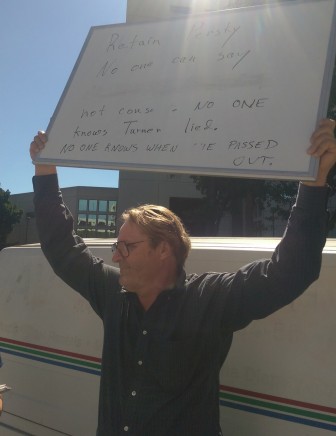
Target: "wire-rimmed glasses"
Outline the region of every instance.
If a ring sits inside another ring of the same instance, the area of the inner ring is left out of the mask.
[[[121,256],[124,257],[128,257],[129,255],[129,247],[145,241],[143,240],[139,241],[126,243],[125,241],[120,241],[116,242],[111,245],[111,250],[113,255],[118,251]]]

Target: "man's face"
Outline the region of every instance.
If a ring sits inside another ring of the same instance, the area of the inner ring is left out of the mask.
[[[112,261],[119,263],[120,273],[120,284],[129,291],[134,292],[145,290],[151,284],[158,273],[160,261],[160,244],[154,248],[151,246],[151,242],[146,234],[135,224],[127,220],[121,227],[118,237],[118,242],[122,241],[127,245],[128,255],[123,255],[119,249],[113,254]]]

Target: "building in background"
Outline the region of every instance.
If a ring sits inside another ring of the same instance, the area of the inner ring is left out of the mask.
[[[141,172],[120,170],[119,175],[119,201],[120,211],[144,203],[159,204],[169,208],[181,217],[192,236],[201,236],[205,234],[205,224],[201,221],[198,212],[202,196],[196,188],[194,181],[189,175],[155,172]],[[157,21],[182,16],[186,14],[208,11],[211,4],[211,10],[223,9],[221,2],[217,0],[192,2],[191,0],[168,0],[160,3],[154,0],[128,0],[126,19],[127,23],[132,23],[146,21]],[[231,235],[231,217],[224,217],[221,228],[220,236],[226,236]]]
[[[71,187],[62,189],[63,198],[70,210],[74,218],[74,224],[77,234],[85,238],[112,238],[116,237],[118,197],[118,188],[89,187],[82,187]],[[39,240],[36,226],[33,199],[34,193],[29,193],[15,194],[10,196],[10,201],[23,211],[21,222],[15,226],[13,231],[9,236],[7,240],[7,244],[22,244],[38,242]]]
[[[180,216],[193,236],[204,236],[206,232],[206,224],[200,217],[199,212],[202,195],[196,188],[191,175],[153,172],[139,172],[120,170],[119,175],[119,203],[121,211],[130,207],[143,203],[159,204],[167,207]],[[278,2],[278,0],[198,0],[166,0],[162,3],[155,0],[128,0],[126,19],[127,23],[147,22],[179,18],[189,15],[234,8],[245,6],[250,6]],[[255,217],[255,227],[260,229],[264,227],[263,235],[281,234],[284,228],[285,222],[275,219],[271,223],[267,223],[267,228],[261,225],[262,212],[258,210]],[[232,236],[232,218],[230,214],[224,214],[219,227],[218,236]],[[242,204],[242,211],[246,206]],[[258,230],[258,235],[262,236]]]
[[[202,197],[190,175],[160,172],[134,171],[120,170],[119,175],[119,188],[74,187],[70,188],[62,188],[64,200],[73,214],[75,221],[75,229],[80,236],[93,238],[100,237],[104,238],[115,237],[118,230],[117,216],[126,209],[143,203],[159,204],[169,208],[182,218],[191,236],[204,236],[206,227],[198,213]],[[155,0],[127,0],[127,22],[132,23],[144,21],[155,21],[182,17],[187,15],[246,6],[277,3],[279,0],[256,0],[252,1],[240,0],[166,0],[162,3]],[[11,195],[11,201],[24,211],[20,224],[16,226],[14,230],[8,239],[8,243],[29,243],[38,241],[32,202],[33,193]],[[280,236],[284,230],[286,222],[271,215],[269,210],[257,210],[254,220],[256,228],[261,229],[255,236]],[[219,227],[218,236],[232,236],[232,217],[228,212],[222,219]],[[331,211],[336,209],[336,196],[330,200]],[[330,236],[336,236],[335,229]]]

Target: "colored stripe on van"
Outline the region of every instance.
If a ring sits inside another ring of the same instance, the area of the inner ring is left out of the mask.
[[[229,386],[221,385],[219,393],[219,402],[221,406],[256,414],[292,422],[312,427],[319,428],[336,432],[336,408],[328,407],[270,395]],[[101,372],[101,359],[99,358],[57,349],[0,337],[0,352],[10,354],[19,357],[87,373],[100,376]]]
[[[101,364],[100,366],[101,359],[94,357],[80,354],[57,349],[19,341],[0,337],[0,351],[9,354],[28,359],[58,366],[70,369],[88,373],[96,375],[100,375]]]
[[[222,385],[220,387],[220,405],[223,406],[247,412],[292,422],[313,427],[332,431],[336,432],[336,408],[328,407],[270,395]]]

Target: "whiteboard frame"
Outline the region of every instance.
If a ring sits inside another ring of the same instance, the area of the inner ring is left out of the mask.
[[[239,170],[231,168],[200,166],[181,166],[153,164],[134,164],[119,162],[87,160],[73,160],[66,158],[62,158],[56,159],[44,156],[43,150],[36,158],[34,164],[44,164],[68,167],[73,167],[103,169],[140,171],[161,172],[190,174],[197,175],[220,176],[273,179],[294,180],[314,180],[316,177],[319,160],[313,157],[310,158],[308,170],[305,172],[270,171],[257,169],[247,169]],[[336,55],[336,0],[330,0],[334,3],[333,8],[333,16],[327,51],[326,64],[324,70],[324,74],[318,106],[316,123],[322,118],[326,117]],[[147,22],[135,23],[123,23],[112,25],[92,26],[87,36],[64,89],[46,130],[47,134],[50,132],[61,109],[65,98],[70,88],[77,71],[92,35],[96,29],[106,28],[129,27],[150,24],[155,24],[151,21]],[[170,22],[183,21],[189,18],[193,19],[202,16],[207,16],[215,14],[235,12],[242,10],[251,10],[282,7],[284,3],[274,4],[252,6],[190,15],[186,17],[170,18],[161,22]],[[297,4],[318,3],[318,1],[310,0],[294,0],[285,5],[285,7],[290,7]]]

